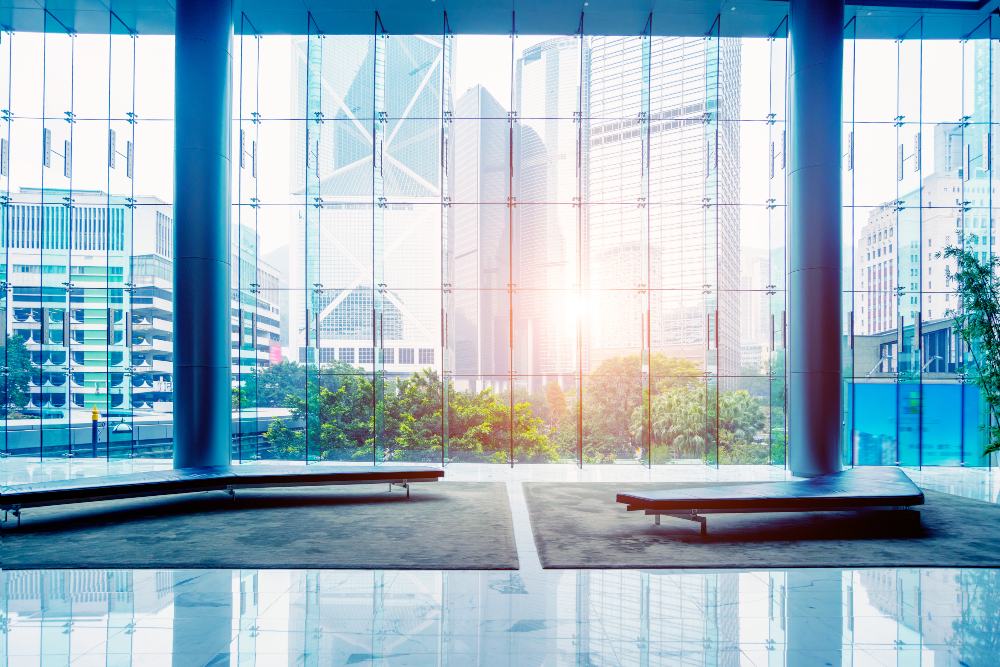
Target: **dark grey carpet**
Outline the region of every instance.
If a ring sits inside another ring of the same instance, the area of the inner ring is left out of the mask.
[[[387,485],[238,490],[236,502],[220,491],[164,497],[120,500],[24,510],[20,529],[12,516],[3,524],[1,566],[6,569],[55,568],[339,568],[362,569],[518,569],[518,563],[509,503],[505,483],[435,483],[412,484],[410,500],[399,486],[390,493]]]
[[[1000,567],[1000,506],[924,489],[926,504],[920,507],[922,525],[918,533],[904,528],[889,512],[708,515],[708,536],[701,537],[699,523],[663,517],[660,526],[653,525],[653,517],[640,512],[630,512],[615,500],[617,492],[702,486],[707,484],[622,483],[524,483],[524,491],[538,554],[544,568],[781,568],[804,567]]]

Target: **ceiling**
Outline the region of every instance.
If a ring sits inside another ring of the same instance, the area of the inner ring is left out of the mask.
[[[236,32],[268,34],[307,34],[310,14],[316,30],[326,34],[365,34],[374,31],[377,17],[388,34],[441,34],[446,18],[452,34],[509,34],[513,28],[520,34],[575,34],[582,26],[585,34],[641,35],[651,19],[651,34],[669,36],[700,36],[712,31],[718,19],[719,35],[737,37],[766,37],[774,33],[788,12],[787,0],[737,0],[730,2],[702,0],[504,0],[233,0],[237,13]],[[140,34],[171,34],[174,27],[174,3],[167,0],[0,0],[0,25],[14,31],[59,31],[65,29],[83,33],[118,33],[132,30]],[[968,36],[997,10],[1000,0],[874,0],[861,5],[861,0],[849,0],[846,12],[848,21],[856,20],[857,37],[895,39],[908,32],[922,18],[921,35],[927,39],[954,39]],[[991,24],[1000,23],[1000,15]]]

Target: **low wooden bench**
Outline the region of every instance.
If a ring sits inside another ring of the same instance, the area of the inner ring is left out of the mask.
[[[270,465],[251,464],[238,466],[198,467],[98,477],[89,477],[0,487],[0,511],[11,512],[20,520],[22,510],[27,508],[117,499],[223,490],[235,499],[236,489],[283,487],[370,484],[386,484],[403,486],[409,495],[409,484],[423,482],[436,482],[445,475],[443,470],[426,467],[380,466]]]
[[[915,526],[919,526],[919,512],[910,508],[924,503],[924,495],[903,471],[896,467],[854,467],[837,473],[799,480],[727,486],[710,486],[617,494],[617,502],[627,504],[627,511],[642,511],[655,517],[655,524],[659,526],[661,515],[701,523],[701,535],[707,534],[707,514],[855,511],[878,509],[894,510]]]

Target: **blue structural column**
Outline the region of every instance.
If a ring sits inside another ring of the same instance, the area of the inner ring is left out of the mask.
[[[176,1],[175,82],[174,229],[174,468],[230,464],[231,402],[231,316],[230,275],[231,139],[233,12],[232,0],[180,0]]]
[[[788,239],[788,463],[793,475],[812,477],[841,470],[840,443],[842,412],[842,184],[841,173],[844,0],[791,0],[789,14],[789,164],[788,183],[789,226]]]

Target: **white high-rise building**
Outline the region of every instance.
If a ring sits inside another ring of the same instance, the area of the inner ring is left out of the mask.
[[[854,302],[854,330],[856,335],[874,335],[898,330],[898,316],[903,316],[908,325],[918,313],[923,323],[947,318],[947,311],[956,307],[954,288],[946,279],[946,270],[955,271],[955,261],[939,255],[947,245],[962,245],[985,261],[995,249],[995,235],[991,227],[998,208],[991,208],[991,181],[988,175],[974,168],[970,178],[965,179],[963,156],[963,129],[956,124],[938,124],[934,129],[934,170],[923,179],[922,187],[903,196],[899,202],[888,202],[869,211],[867,222],[860,228],[855,249]]]

